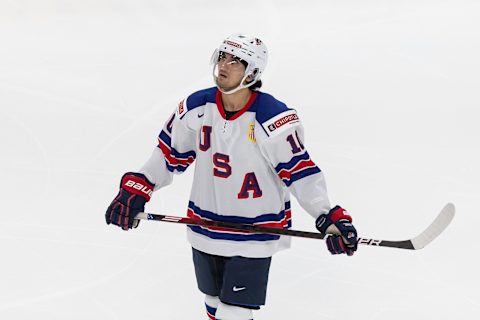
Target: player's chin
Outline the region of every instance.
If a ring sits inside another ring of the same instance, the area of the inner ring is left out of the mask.
[[[224,87],[229,87],[229,82],[227,77],[223,76],[219,76],[217,80],[218,85]]]
[[[217,84],[222,90],[227,91],[233,90],[239,86],[240,84],[240,82],[238,81],[234,82],[230,81],[217,81]]]
[[[231,90],[235,89],[235,86],[227,85],[229,84],[224,84],[220,82],[217,82],[217,86],[222,90],[227,92]]]

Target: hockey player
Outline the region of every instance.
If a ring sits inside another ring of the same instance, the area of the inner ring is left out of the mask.
[[[195,92],[182,101],[167,121],[158,137],[158,144],[150,158],[138,172],[128,172],[121,178],[120,191],[106,211],[106,221],[127,230],[138,225],[135,215],[143,211],[153,192],[171,183],[174,174],[182,173],[196,160],[196,164],[187,215],[192,218],[242,223],[281,228],[291,228],[290,194],[294,195],[305,210],[315,218],[317,230],[330,234],[325,242],[330,253],[351,255],[357,250],[357,233],[348,214],[339,206],[331,207],[327,195],[323,172],[311,159],[305,148],[303,129],[296,111],[273,97],[258,90],[261,86],[261,77],[267,64],[267,48],[261,40],[246,35],[236,34],[226,38],[215,52],[212,58],[215,87]],[[253,310],[260,308],[265,302],[270,262],[273,254],[290,246],[290,237],[250,233],[197,226],[188,226],[188,239],[191,245],[198,287],[205,295],[205,302],[209,319],[226,320],[253,320]]]

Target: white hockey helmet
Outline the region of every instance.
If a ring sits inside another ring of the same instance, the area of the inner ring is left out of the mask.
[[[215,83],[217,83],[218,73],[217,61],[219,61],[220,53],[223,52],[231,54],[243,60],[247,64],[244,77],[237,88],[224,93],[228,94],[233,93],[241,89],[249,87],[259,80],[265,69],[268,58],[268,51],[266,46],[260,39],[242,34],[234,34],[224,39],[221,45],[215,51],[212,57],[213,69],[213,75]],[[249,75],[253,80],[247,84],[243,84]]]

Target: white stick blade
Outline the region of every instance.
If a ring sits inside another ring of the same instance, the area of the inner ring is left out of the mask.
[[[448,203],[442,210],[434,221],[430,225],[426,230],[416,237],[411,241],[415,249],[421,249],[427,245],[445,230],[452,220],[455,214],[455,207],[452,203]]]

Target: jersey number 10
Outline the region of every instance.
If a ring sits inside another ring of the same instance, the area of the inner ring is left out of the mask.
[[[291,149],[293,154],[299,153],[300,152],[304,150],[305,148],[301,142],[298,136],[298,132],[296,130],[295,132],[295,136],[293,136],[293,134],[288,135],[286,139],[290,144],[292,149]]]

